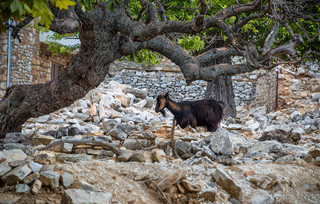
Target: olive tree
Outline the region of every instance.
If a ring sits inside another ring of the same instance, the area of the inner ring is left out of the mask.
[[[1,24],[13,16],[15,20],[21,22],[14,28],[13,35],[18,36],[19,30],[34,18],[40,16],[40,22],[56,33],[65,34],[78,32],[81,43],[79,51],[70,64],[60,72],[57,78],[45,84],[27,85],[15,85],[9,88],[0,102],[0,137],[4,137],[7,132],[18,131],[22,124],[29,118],[44,115],[70,105],[76,100],[81,98],[90,90],[98,86],[108,74],[110,64],[116,60],[146,50],[152,51],[166,57],[179,66],[187,84],[197,80],[213,81],[220,76],[230,76],[260,69],[270,70],[280,64],[297,63],[296,54],[310,53],[314,55],[318,48],[315,42],[319,42],[319,3],[315,0],[247,0],[223,1],[189,0],[190,8],[181,8],[177,5],[172,5],[171,1],[151,0],[118,0],[102,2],[83,0],[75,3],[69,0],[35,1],[24,1],[14,0],[1,3]],[[182,43],[178,41],[178,37],[197,36],[207,43],[198,51],[187,51]],[[242,63],[238,64],[217,60],[229,56],[241,56],[245,59]],[[212,40],[216,39],[223,40],[223,46],[210,46],[207,36],[212,36]],[[187,19],[180,18],[188,10],[192,10],[191,18]],[[45,2],[41,8],[33,2]],[[174,8],[179,10],[175,16],[171,13]],[[48,12],[40,12],[44,7]],[[214,61],[218,63],[209,63]]]

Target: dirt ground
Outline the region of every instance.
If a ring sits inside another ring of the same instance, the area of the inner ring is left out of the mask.
[[[294,162],[290,163],[265,163],[246,165],[240,165],[228,167],[202,164],[190,166],[184,162],[179,162],[162,164],[154,163],[139,163],[135,162],[127,163],[116,163],[112,161],[88,161],[84,162],[60,164],[55,165],[57,170],[66,171],[72,173],[76,180],[71,188],[77,188],[77,181],[82,180],[86,181],[99,191],[109,192],[113,194],[113,203],[132,203],[158,204],[165,203],[163,195],[158,191],[149,187],[147,181],[158,181],[163,179],[168,175],[173,173],[180,169],[188,171],[186,178],[194,184],[199,184],[202,189],[198,195],[194,194],[192,198],[197,198],[203,192],[216,190],[216,203],[228,203],[228,196],[224,190],[214,184],[211,175],[216,168],[222,168],[232,176],[241,186],[243,194],[243,203],[250,203],[249,200],[261,190],[249,182],[250,178],[245,176],[243,172],[251,170],[254,171],[256,176],[261,176],[273,174],[277,177],[279,184],[267,190],[280,203],[320,203],[320,168],[312,165]],[[63,190],[59,189],[55,191],[51,189],[44,187],[38,195],[23,195],[17,203],[60,203]],[[201,202],[205,204],[211,202]]]

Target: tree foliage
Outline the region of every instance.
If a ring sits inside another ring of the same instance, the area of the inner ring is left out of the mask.
[[[318,51],[320,50],[320,37],[319,33],[320,27],[319,17],[320,9],[319,3],[315,4],[314,1],[305,1],[306,4],[314,4],[313,6],[307,8],[308,16],[300,16],[290,17],[282,22],[276,37],[276,41],[273,46],[278,46],[287,42],[292,39],[290,32],[297,34],[303,35],[303,43],[297,47],[300,56],[309,51],[308,59],[319,59]],[[11,0],[0,3],[1,7],[0,12],[1,16],[0,23],[0,27],[3,32],[7,20],[11,18],[18,22],[23,20],[25,16],[30,15],[34,17],[39,17],[39,23],[44,26],[48,30],[54,16],[51,10],[51,4],[60,9],[68,9],[69,6],[74,6],[75,2],[68,0],[53,0],[49,3],[45,0],[34,1],[30,0]],[[177,1],[163,0],[159,2],[164,9],[164,13],[166,20],[175,21],[193,21],[201,12],[201,2],[206,4],[207,9],[204,15],[207,18],[228,7],[237,4],[242,4],[250,2],[250,0],[239,0],[241,1],[229,0],[225,1],[219,0],[202,1],[193,0]],[[264,40],[274,25],[276,20],[281,21],[281,19],[276,19],[267,15],[259,18],[255,18],[249,21],[236,31],[235,35],[245,43],[249,41],[261,50],[264,44]],[[181,34],[171,34],[167,36],[172,40],[179,43],[185,49],[189,51],[193,54],[201,53],[203,48],[210,47],[210,43],[214,42],[212,38],[216,40],[220,39],[225,41],[227,38],[226,34],[220,28],[209,28],[195,35]],[[59,54],[70,53],[81,46],[65,46],[52,42],[53,40],[71,37],[70,34],[62,35],[56,34],[49,37],[47,41],[50,50],[55,54]],[[134,19],[144,22],[148,16],[146,10],[142,5],[140,0],[131,0],[127,7],[128,14]],[[140,63],[144,61],[148,63],[159,63],[160,55],[148,50],[142,50],[126,58]],[[89,11],[102,2],[107,2],[109,10],[113,10],[120,5],[121,0],[80,0],[79,3],[83,11]],[[247,13],[244,12],[236,16],[232,16],[224,20],[227,25],[231,26],[253,14],[255,12]],[[294,4],[294,1],[283,1],[283,5],[290,4]],[[284,24],[288,24],[292,31],[288,31]],[[159,4],[153,3],[159,10]],[[289,15],[287,14],[282,14],[277,17],[279,18],[283,15]],[[292,16],[296,15],[293,11]],[[297,6],[303,7],[297,3]],[[273,6],[277,6],[275,2]]]
[[[26,15],[32,15],[34,18],[39,17],[39,21],[41,25],[45,25],[48,29],[54,16],[50,8],[49,3],[47,0],[8,0],[0,2],[0,29],[2,32],[5,28],[4,23],[10,19],[17,21],[22,21]],[[50,3],[54,5],[60,9],[68,9],[69,6],[74,6],[75,2],[71,0],[51,0]]]

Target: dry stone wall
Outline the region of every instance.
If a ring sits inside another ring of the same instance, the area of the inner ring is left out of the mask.
[[[114,80],[122,84],[130,84],[132,87],[140,89],[146,89],[150,97],[156,98],[159,94],[167,92],[171,94],[174,99],[179,100],[187,100],[202,99],[206,88],[207,82],[203,81],[197,81],[192,83],[191,86],[187,86],[184,79],[183,75],[181,73],[171,72],[164,72],[160,71],[152,72],[129,70],[124,69],[120,72],[118,72],[114,78],[111,78],[111,80]]]
[[[169,92],[175,100],[196,100],[204,98],[207,82],[199,80],[194,82],[189,86],[187,86],[184,78],[178,66],[167,61],[163,61],[161,65],[147,66],[125,61],[114,62],[112,69],[114,76],[107,81],[113,80],[123,84],[128,84],[135,88],[147,90],[149,96],[154,98],[158,95],[165,92]],[[255,87],[257,76],[255,73],[247,73],[249,74],[233,76],[233,85],[235,96],[236,105],[245,105],[254,99]]]
[[[192,100],[203,99],[207,84],[207,81],[195,81],[189,86],[186,85],[183,75],[180,71],[179,67],[169,61],[163,61],[160,65],[148,66],[126,61],[117,61],[112,66],[111,70],[115,76],[107,80],[113,80],[123,84],[128,84],[135,88],[147,90],[149,96],[154,98],[161,93],[167,92],[171,93],[172,97],[177,100]],[[278,81],[281,81],[283,76],[282,71],[282,66],[278,66],[274,71],[270,72],[265,70],[261,70],[234,76],[232,78],[235,97],[235,102],[237,106],[244,106],[254,101],[255,101],[254,105],[266,105],[268,112],[276,109],[277,103],[280,103],[278,97],[285,97],[285,94],[282,90],[279,94],[278,87]],[[314,62],[294,68],[297,75],[302,74],[308,75],[310,82],[316,81],[317,82],[320,76],[320,68],[318,63]],[[299,88],[299,79],[293,79],[293,85],[285,88],[294,91]],[[300,85],[306,87],[310,83],[305,83]],[[280,84],[281,90],[284,88],[282,84]],[[279,75],[277,80],[277,71]],[[295,93],[296,95],[300,95],[300,93]],[[312,87],[318,87],[310,85]]]

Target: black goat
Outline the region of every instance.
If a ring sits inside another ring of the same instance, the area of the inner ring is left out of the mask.
[[[224,106],[223,102],[219,102],[212,99],[206,99],[194,101],[188,101],[176,102],[169,98],[169,94],[167,93],[158,96],[155,111],[160,112],[165,116],[164,108],[166,108],[173,114],[175,119],[177,123],[181,128],[185,128],[189,125],[194,128],[198,126],[203,126],[207,127],[207,131],[214,132],[218,129],[219,124],[222,119],[223,111],[223,106]]]

